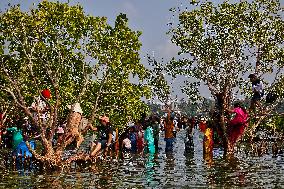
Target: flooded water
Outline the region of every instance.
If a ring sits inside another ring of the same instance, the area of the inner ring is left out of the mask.
[[[92,167],[67,173],[45,174],[40,175],[29,172],[12,172],[2,173],[0,183],[0,188],[74,188],[165,188],[244,188],[284,188],[284,157],[280,156],[274,157],[271,155],[265,155],[258,157],[247,155],[242,151],[237,153],[231,161],[224,160],[222,156],[223,152],[219,149],[214,149],[214,155],[212,163],[203,161],[202,142],[202,135],[196,130],[194,134],[194,152],[187,154],[184,153],[184,131],[180,131],[177,135],[174,151],[172,154],[165,154],[164,149],[165,143],[162,135],[160,142],[161,149],[157,155],[151,156],[126,158],[117,162],[109,161],[103,162],[98,165],[93,165]]]

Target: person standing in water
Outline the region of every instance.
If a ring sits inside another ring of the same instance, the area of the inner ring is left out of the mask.
[[[248,124],[247,122],[248,118],[248,114],[246,110],[241,104],[240,102],[236,102],[235,104],[234,102],[234,108],[232,109],[227,109],[226,111],[231,114],[235,114],[234,118],[229,121],[227,128],[227,134],[229,142],[230,147],[232,150],[236,142],[240,139],[244,132]]]
[[[103,117],[99,117],[99,118],[101,125],[101,126],[95,128],[90,125],[93,131],[98,131],[98,139],[96,142],[96,144],[92,150],[90,154],[91,157],[96,157],[99,151],[102,150],[108,151],[110,148],[111,143],[112,145],[112,138],[113,130],[111,126],[111,124],[108,117],[106,116],[101,116]]]
[[[168,107],[167,112],[168,112],[167,115],[166,120],[165,118],[164,125],[165,137],[164,139],[166,143],[165,151],[168,152],[172,152],[173,150],[173,144],[175,139],[174,134],[174,121],[173,123],[174,118],[171,113],[170,109]]]

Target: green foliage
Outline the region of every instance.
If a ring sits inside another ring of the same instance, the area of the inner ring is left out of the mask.
[[[143,84],[147,70],[140,62],[139,55],[141,44],[138,39],[142,32],[133,31],[128,27],[126,15],[120,14],[117,18],[114,27],[108,25],[105,17],[87,16],[80,5],[72,6],[65,3],[42,1],[37,7],[27,12],[22,12],[19,6],[11,7],[1,14],[0,21],[0,43],[1,69],[0,67],[1,99],[6,99],[12,95],[17,105],[23,108],[29,107],[35,97],[39,96],[42,89],[50,88],[53,96],[49,103],[62,118],[66,117],[67,105],[79,101],[81,104],[86,116],[97,115],[105,113],[109,114],[111,121],[118,127],[123,127],[128,119],[136,119],[142,112],[147,111],[147,106],[141,101],[141,97],[150,95],[150,90],[148,86]],[[140,80],[135,84],[130,82],[131,77],[136,77]]]
[[[212,93],[216,93],[225,92],[229,94],[242,92],[247,95],[247,82],[244,76],[251,72],[256,72],[260,75],[268,74],[276,79],[270,87],[275,89],[279,95],[283,98],[283,91],[276,87],[283,84],[283,29],[284,25],[283,18],[283,11],[278,0],[268,1],[256,0],[252,2],[244,1],[237,3],[230,3],[227,0],[215,7],[212,2],[206,1],[207,2],[193,3],[198,7],[191,11],[185,10],[179,12],[179,22],[177,26],[173,26],[168,33],[171,35],[172,42],[181,48],[179,54],[187,58],[173,59],[168,66],[168,70],[171,71],[173,76],[180,75],[186,75],[189,79],[184,90],[192,100],[200,100],[198,87],[202,84],[207,85]]]
[[[170,95],[170,88],[167,81],[165,77],[166,76],[165,71],[165,66],[164,64],[159,62],[153,58],[149,56],[148,57],[148,62],[152,69],[148,72],[147,77],[148,75],[148,83],[149,85],[152,89],[152,96],[153,98],[157,98],[160,102],[165,103],[166,103],[169,101]]]

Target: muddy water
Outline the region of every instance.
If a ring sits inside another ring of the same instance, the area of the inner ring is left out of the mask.
[[[164,149],[164,142],[161,135],[160,145],[161,149],[156,155],[152,156],[146,155],[143,157],[138,156],[125,158],[127,159],[116,162],[110,161],[103,162],[84,169],[73,171],[63,174],[45,174],[44,172],[40,174],[26,171],[8,172],[2,174],[0,180],[0,188],[74,188],[168,188],[263,188],[284,188],[284,157],[279,155],[277,157],[267,154],[257,157],[244,153],[245,150],[240,150],[231,161],[227,161],[222,158],[223,152],[221,149],[214,149],[214,156],[212,162],[203,160],[202,143],[202,135],[196,130],[194,134],[194,152],[186,154],[184,152],[184,131],[180,131],[177,135],[174,152],[170,154],[165,154]]]

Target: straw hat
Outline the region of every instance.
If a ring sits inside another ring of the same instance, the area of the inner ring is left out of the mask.
[[[72,105],[75,106],[73,108],[73,112],[77,112],[82,114],[83,112],[81,108],[80,103],[76,103]],[[72,109],[72,106],[70,105],[66,106],[70,109]]]

